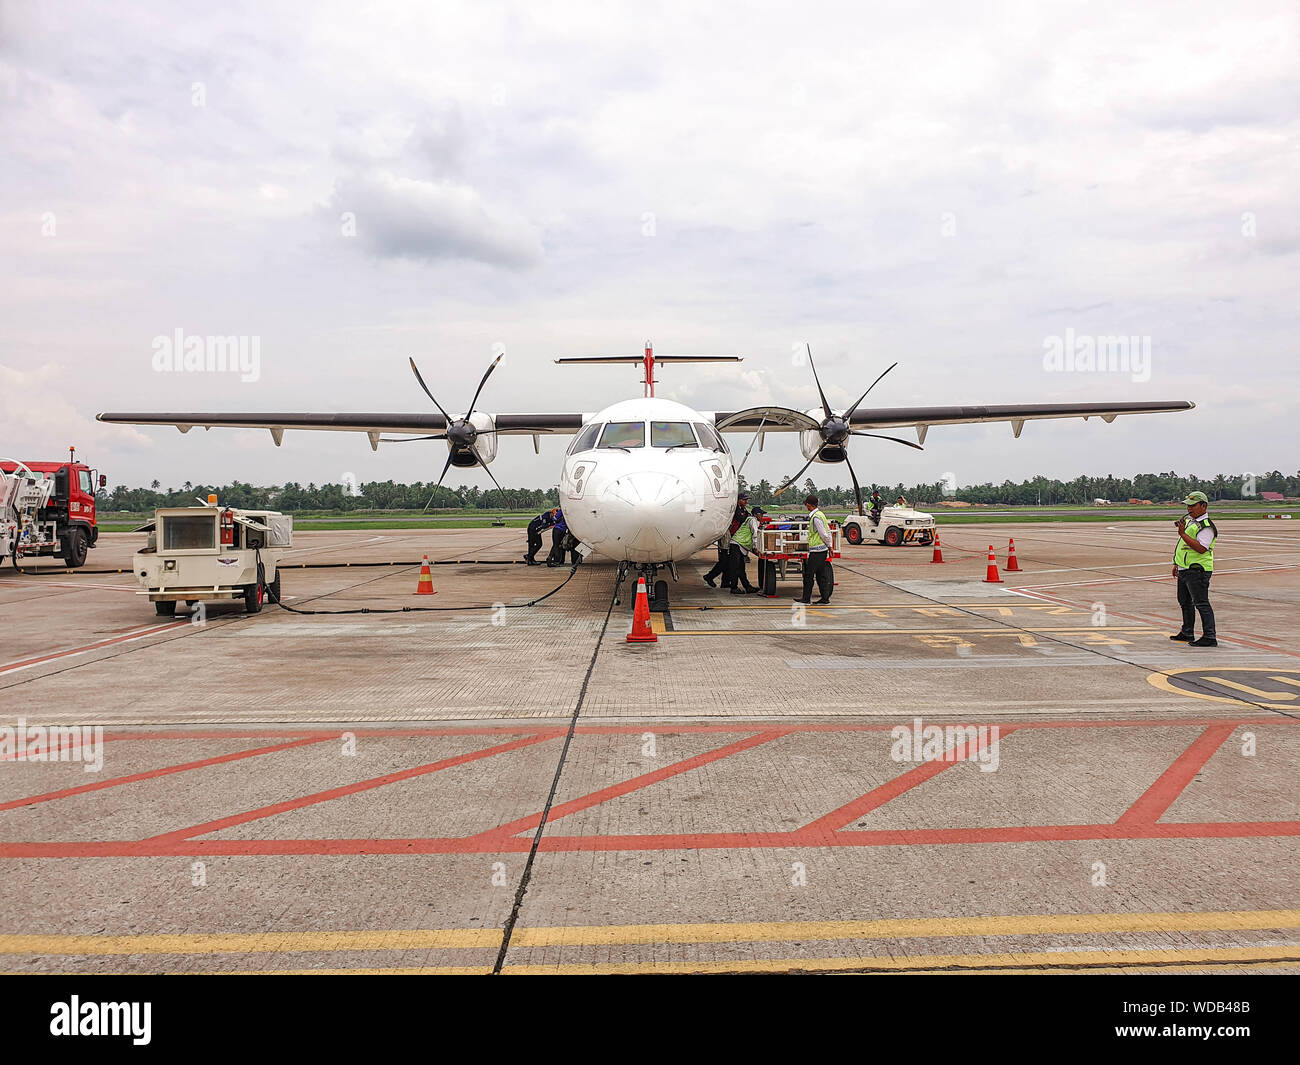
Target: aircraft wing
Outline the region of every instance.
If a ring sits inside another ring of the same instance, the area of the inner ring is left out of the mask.
[[[852,414],[853,429],[869,429],[912,426],[917,430],[918,442],[923,442],[930,426],[1006,421],[1011,423],[1014,435],[1018,438],[1025,421],[1033,420],[1098,417],[1109,423],[1119,415],[1186,411],[1196,407],[1192,401],[1147,401],[1143,402],[1109,403],[1016,404],[977,406],[940,406],[877,408],[860,407]],[[782,408],[752,408],[745,411],[715,413],[715,425],[724,432],[756,431],[762,423],[764,432],[798,431],[817,428],[817,421],[799,412]],[[784,419],[777,416],[783,411]]]
[[[278,447],[286,430],[342,431],[367,433],[373,450],[377,450],[382,434],[418,435],[443,432],[448,426],[440,413],[226,413],[178,412],[156,413],[105,412],[96,415],[100,422],[140,425],[174,426],[184,433],[197,426],[205,428],[257,428],[269,430]],[[494,416],[498,433],[502,435],[573,434],[581,429],[584,415],[580,413],[546,414],[499,414]]]

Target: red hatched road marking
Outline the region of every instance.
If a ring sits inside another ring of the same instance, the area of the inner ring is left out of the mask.
[[[1241,726],[1300,724],[1297,719],[1271,716],[1259,718],[1028,722],[1000,725],[1000,738],[1018,729],[1201,726],[1204,730],[1115,824],[843,831],[841,826],[937,775],[955,762],[925,762],[799,829],[785,832],[732,832],[644,835],[546,835],[539,843],[543,851],[588,851],[800,847],[836,847],[1041,842],[1095,839],[1238,838],[1300,836],[1300,821],[1274,821],[1161,824],[1157,821],[1231,733]],[[537,814],[465,838],[220,840],[191,838],[199,834],[319,803],[556,738],[566,730],[531,725],[359,730],[358,736],[514,735],[519,738],[481,750],[137,841],[68,841],[0,843],[0,858],[196,855],[325,855],[498,853],[527,851],[532,841],[514,834],[537,826]],[[887,723],[800,723],[765,729],[761,724],[658,726],[660,734],[746,732],[745,738],[558,805],[552,813],[559,818],[794,733],[884,731],[897,726]],[[238,752],[23,799],[0,806],[0,810],[303,745],[339,739],[340,729],[303,734],[301,730],[149,733],[118,735],[117,740],[173,737],[214,738],[285,735],[296,738],[279,745]],[[626,735],[644,732],[646,724],[578,727],[577,732],[590,735]]]
[[[264,747],[234,752],[176,765],[104,780],[0,803],[0,811],[33,805],[49,801],[202,768],[321,742],[334,737],[309,737]]]
[[[1119,819],[1118,825],[1140,825],[1155,824],[1236,728],[1233,724],[1212,725],[1202,733]]]
[[[766,730],[759,734],[683,760],[642,775],[554,806],[548,816],[548,822],[597,805],[688,771],[764,744],[789,734],[789,730]],[[469,838],[485,840],[510,837],[535,828],[541,823],[541,812],[501,825]]]
[[[28,659],[16,661],[0,666],[0,675],[18,671],[44,662],[81,654],[97,649],[124,642],[140,639],[157,633],[175,629],[180,625],[190,624],[189,622],[171,622],[74,648]]]
[[[182,840],[234,826],[414,778],[518,749],[563,736],[567,730],[557,728],[502,744],[377,777],[298,798],[281,802],[151,837],[146,842],[166,842]]]

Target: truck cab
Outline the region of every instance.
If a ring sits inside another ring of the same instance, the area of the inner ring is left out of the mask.
[[[37,556],[61,557],[69,569],[84,565],[88,551],[97,545],[98,533],[95,491],[106,483],[106,478],[80,462],[0,460],[0,472],[11,490],[0,493],[6,500],[0,503],[0,539],[8,539],[8,544],[0,543],[16,566],[22,558]]]

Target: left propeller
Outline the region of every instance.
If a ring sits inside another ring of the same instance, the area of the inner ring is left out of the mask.
[[[426,440],[447,440],[449,447],[447,459],[436,483],[440,486],[447,472],[456,457],[472,456],[473,462],[459,464],[481,466],[499,490],[504,491],[477,449],[477,437],[496,433],[495,429],[479,429],[470,420],[478,398],[486,382],[504,356],[499,354],[489,366],[480,381],[465,415],[460,418],[452,418],[441,405],[426,384],[413,358],[409,359],[411,368],[421,388],[446,420],[447,432],[415,437],[381,438],[383,442],[393,443]]]

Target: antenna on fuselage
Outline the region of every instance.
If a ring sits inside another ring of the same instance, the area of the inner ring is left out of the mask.
[[[652,342],[647,339],[643,355],[626,355],[583,357],[562,357],[555,360],[556,364],[640,364],[643,368],[644,397],[653,399],[655,386],[654,368],[657,363],[672,362],[693,363],[716,362],[742,362],[744,357],[732,356],[654,355]]]

